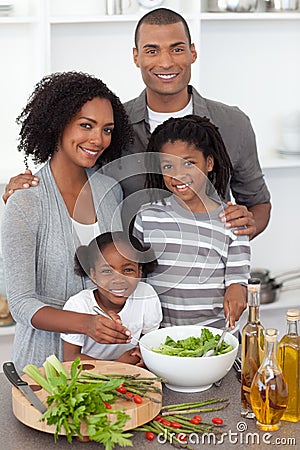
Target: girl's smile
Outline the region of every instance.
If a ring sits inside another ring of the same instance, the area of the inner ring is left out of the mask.
[[[103,248],[95,264],[95,268],[91,270],[90,274],[93,281],[97,286],[95,293],[95,297],[100,307],[106,312],[113,310],[117,313],[121,311],[127,299],[133,292],[136,288],[141,276],[141,269],[138,263],[134,260],[134,256],[133,252],[128,244],[119,242],[116,246],[112,243]]]
[[[163,145],[160,151],[160,164],[165,184],[168,190],[176,195],[185,202],[186,206],[193,212],[202,212],[204,205],[207,199],[206,191],[207,177],[208,173],[213,170],[213,156],[204,157],[203,152],[192,144],[178,140],[174,142],[169,141]]]

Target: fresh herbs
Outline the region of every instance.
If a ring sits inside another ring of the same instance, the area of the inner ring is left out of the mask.
[[[61,429],[65,430],[68,442],[72,441],[73,435],[83,439],[87,433],[90,440],[102,443],[106,450],[112,450],[115,445],[126,447],[132,446],[131,434],[122,430],[129,417],[124,410],[114,410],[114,402],[119,397],[125,398],[129,401],[135,401],[134,397],[139,398],[139,404],[145,396],[155,402],[155,394],[161,394],[161,390],[157,385],[156,381],[164,381],[160,378],[145,378],[140,375],[100,374],[88,370],[84,370],[78,357],[71,365],[69,374],[63,364],[53,354],[44,361],[45,377],[36,366],[29,364],[23,369],[35,382],[39,384],[50,394],[47,399],[48,409],[40,420],[47,421],[47,425],[54,425],[56,429],[54,436],[56,442]],[[168,441],[178,447],[191,448],[188,444],[189,436],[193,433],[220,433],[222,418],[213,418],[211,423],[206,422],[197,414],[221,410],[229,405],[226,399],[217,398],[204,401],[163,406],[160,411],[160,415],[146,424],[135,429],[146,433],[145,437],[149,440],[154,440],[156,435],[165,436]],[[115,421],[110,421],[111,415],[115,415]],[[193,413],[198,413],[192,417],[188,417]]]
[[[44,364],[46,377],[43,377],[38,369],[32,365],[27,365],[23,370],[36,382],[46,389],[50,394],[47,399],[48,409],[43,415],[41,420],[47,421],[47,425],[56,425],[56,430],[54,436],[56,441],[61,430],[64,428],[68,442],[71,442],[74,434],[83,439],[82,430],[82,424],[86,425],[88,432],[89,439],[103,444],[106,450],[112,450],[116,443],[120,446],[133,446],[130,438],[132,434],[123,432],[122,428],[129,417],[125,411],[110,409],[107,412],[107,405],[112,405],[118,394],[116,390],[123,383],[124,379],[120,378],[114,378],[106,380],[99,380],[96,382],[80,381],[80,377],[82,370],[79,357],[75,359],[71,366],[70,374],[68,374],[59,360],[53,355],[48,358]],[[112,424],[108,418],[108,414],[116,416],[116,421]]]
[[[185,339],[180,340],[176,341],[169,336],[167,336],[165,342],[161,344],[158,348],[151,348],[155,352],[160,353],[171,356],[190,357],[200,357],[204,355],[208,350],[214,350],[219,340],[220,336],[219,334],[214,335],[208,328],[202,328],[200,337],[191,336]],[[215,355],[226,353],[233,349],[232,345],[227,343],[223,341]]]

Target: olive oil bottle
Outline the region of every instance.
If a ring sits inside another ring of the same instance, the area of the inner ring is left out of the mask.
[[[289,309],[286,314],[287,324],[287,332],[280,341],[278,349],[278,361],[288,385],[289,397],[287,407],[282,417],[282,420],[293,422],[297,422],[300,421],[300,338],[298,326],[298,322],[300,319],[300,310],[296,309]]]
[[[277,344],[278,330],[273,328],[269,328],[264,331],[265,339],[265,344],[264,357],[261,365],[253,379],[250,394],[251,405],[257,419],[256,424],[259,429],[265,431],[275,431],[279,429],[280,425],[280,420],[286,409],[288,401],[288,387],[277,360]]]
[[[242,346],[241,358],[242,362],[241,373],[241,415],[245,418],[255,418],[255,415],[252,410],[250,399],[250,390],[252,381],[262,361],[264,352],[264,338],[263,333],[264,329],[260,322],[259,312],[260,304],[260,280],[256,278],[250,278],[248,281],[247,293],[248,313],[248,320],[242,330],[241,336]]]

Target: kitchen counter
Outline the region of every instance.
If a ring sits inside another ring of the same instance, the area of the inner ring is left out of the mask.
[[[207,435],[203,443],[199,434],[199,443],[189,444],[195,449],[206,449],[218,445],[225,450],[232,449],[260,449],[264,450],[276,447],[295,450],[300,448],[300,428],[299,423],[293,423],[282,421],[282,425],[279,431],[271,433],[261,432],[256,428],[254,420],[244,420],[240,415],[240,384],[237,379],[233,368],[225,377],[220,387],[214,387],[201,393],[184,394],[172,391],[164,387],[163,392],[163,405],[203,400],[211,398],[228,398],[230,403],[226,409],[212,413],[202,413],[203,420],[208,421],[214,416],[222,417],[224,421],[224,431],[223,440],[208,440]],[[0,378],[0,401],[1,449],[10,450],[39,450],[43,448],[50,450],[68,449],[69,446],[64,436],[60,436],[58,442],[54,444],[53,435],[32,429],[24,425],[16,419],[12,412],[11,395],[11,386],[2,372]],[[132,439],[134,449],[175,449],[168,443],[164,444],[155,440],[151,442],[146,440],[143,432],[135,432]],[[93,450],[104,448],[100,444],[91,442],[83,443],[73,439],[72,449]],[[120,450],[120,446],[115,448]]]

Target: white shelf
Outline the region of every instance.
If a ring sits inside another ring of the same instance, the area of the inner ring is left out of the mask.
[[[300,20],[300,12],[279,13],[273,12],[264,12],[242,13],[231,13],[205,12],[200,15],[201,20],[206,21],[239,21],[244,20],[248,21],[253,20],[266,21],[273,20],[271,21],[278,20]]]
[[[3,336],[10,336],[15,334],[15,325],[11,325],[9,326],[0,326],[0,337]]]
[[[188,20],[193,20],[197,19],[203,21],[257,21],[296,20],[300,20],[300,10],[299,12],[283,13],[268,13],[264,12],[250,13],[222,13],[204,12],[196,15],[186,14],[183,16]],[[143,13],[138,14],[126,15],[125,14],[119,15],[84,15],[52,16],[48,19],[50,24],[95,23],[107,23],[132,22],[136,23],[142,15]],[[0,24],[25,24],[36,23],[37,19],[32,16],[0,16]]]
[[[88,16],[90,15],[81,15],[83,16],[76,15],[73,16],[54,16],[50,17],[49,22],[52,24],[70,24],[75,23],[73,24],[82,23],[99,23],[104,22],[108,23],[121,22],[136,22],[140,17],[136,15],[94,15]]]
[[[278,157],[263,159],[260,162],[263,169],[276,168],[300,168],[300,158],[283,158],[278,156]]]
[[[16,24],[30,24],[38,22],[36,21],[38,20],[34,17],[30,16],[4,16],[0,16],[0,25],[9,24],[11,25]]]
[[[50,24],[77,24],[84,23],[82,24],[89,23],[117,23],[132,22],[135,24],[141,17],[144,13],[139,14],[129,15],[85,15],[80,16],[78,15],[71,16],[71,15],[66,16],[60,15],[62,16],[52,16],[48,19]],[[188,20],[195,19],[195,16],[185,14],[185,19]]]

